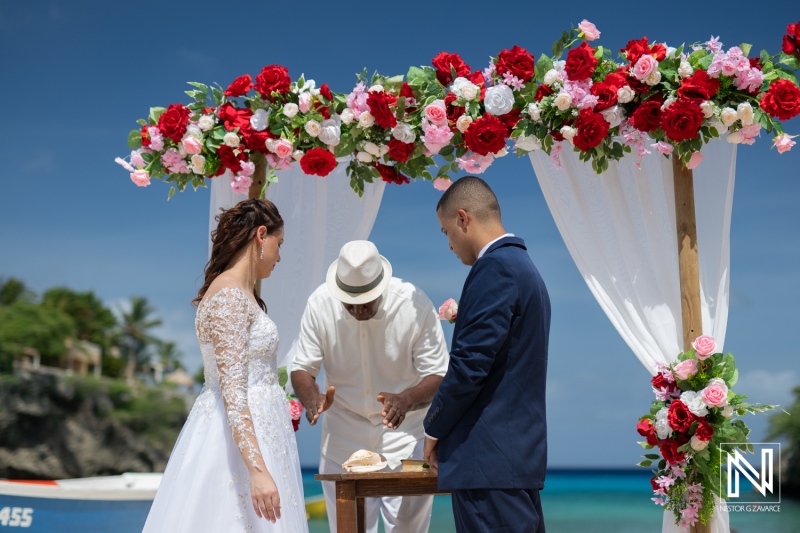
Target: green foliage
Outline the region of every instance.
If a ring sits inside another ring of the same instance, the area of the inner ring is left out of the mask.
[[[15,278],[10,278],[6,280],[0,280],[0,306],[7,306],[19,301],[30,302],[34,300],[35,296],[32,292],[28,290],[23,281]]]
[[[65,353],[66,347],[64,343],[65,339],[74,337],[76,329],[74,321],[62,311],[23,301],[18,301],[8,306],[0,306],[0,371],[9,373],[14,357],[22,353],[25,348],[32,348],[38,351],[43,358],[50,359],[56,359]]]
[[[110,416],[122,422],[136,433],[156,442],[174,444],[186,418],[186,404],[184,399],[166,387],[149,387],[135,392],[130,389],[126,390],[118,385],[112,396],[114,408]]]

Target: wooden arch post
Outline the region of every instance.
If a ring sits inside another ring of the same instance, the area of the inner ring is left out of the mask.
[[[683,338],[683,352],[687,351],[692,348],[692,341],[702,334],[702,317],[699,270],[696,219],[694,198],[693,173],[691,169],[687,169],[680,159],[673,154],[672,161],[677,231]],[[710,525],[699,523],[689,528],[691,533],[710,533]]]
[[[266,170],[267,162],[265,157],[262,154],[260,158],[253,157],[252,159],[255,164],[255,169],[252,175],[252,183],[247,194],[249,199],[260,198],[266,182]],[[257,280],[255,284],[255,289],[261,296],[262,280]]]

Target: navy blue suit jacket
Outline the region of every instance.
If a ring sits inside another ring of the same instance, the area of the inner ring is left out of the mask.
[[[438,485],[440,490],[469,489],[541,489],[544,485],[547,452],[545,398],[550,312],[549,296],[543,281],[527,253],[523,239],[506,236],[495,243],[473,265],[463,287],[452,341],[449,368],[429,409],[424,424],[426,434],[439,440],[439,464]]]

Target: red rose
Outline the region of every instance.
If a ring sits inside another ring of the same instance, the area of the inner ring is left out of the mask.
[[[663,112],[661,120],[661,127],[669,138],[674,141],[680,141],[697,138],[699,133],[699,129],[704,119],[703,113],[698,103],[691,100],[680,99],[673,103]]]
[[[613,87],[617,90],[622,87],[627,85],[626,77],[624,75],[617,72],[612,72],[607,75],[603,81],[606,84],[611,87]]]
[[[626,47],[621,49],[620,52],[626,53],[627,60],[632,64],[635,64],[642,55],[650,50],[647,37],[646,36],[639,40],[632,40],[627,43]]]
[[[800,89],[790,81],[785,79],[779,79],[772,83],[760,102],[761,108],[771,116],[786,121],[800,114]]]
[[[601,144],[608,133],[610,125],[601,114],[588,109],[583,109],[576,120],[574,126],[577,130],[577,134],[573,137],[573,142],[576,147],[585,152]]]
[[[651,55],[653,55],[659,62],[663,61],[666,57],[666,47],[660,43],[656,43],[651,46],[650,51]]]
[[[234,149],[222,143],[218,150],[218,154],[222,165],[235,173],[239,172],[242,170],[240,157],[236,155]]]
[[[470,69],[469,65],[465,64],[460,56],[455,53],[440,52],[432,61],[432,65],[436,70],[436,76],[440,83],[445,86],[453,81],[451,71],[451,67],[456,70],[456,76],[465,76],[470,73]]]
[[[252,78],[248,73],[235,79],[222,94],[234,97],[242,96],[248,92],[253,88]]]
[[[522,109],[516,108],[518,109],[513,109],[507,113],[503,115],[498,117],[500,121],[504,123],[508,130],[507,135],[510,137],[512,131],[521,118]]]
[[[516,45],[510,50],[505,49],[497,55],[496,71],[500,75],[508,73],[524,82],[530,81],[534,75],[534,58],[527,50]]]
[[[336,167],[337,163],[333,154],[328,150],[321,148],[311,148],[300,160],[300,165],[304,173],[308,175],[316,175],[323,177],[327,175]]]
[[[478,98],[480,101],[484,100],[486,89],[486,80],[481,70],[477,70],[468,75],[467,78],[469,81],[476,85],[480,88],[480,92]]]
[[[245,108],[236,108],[229,102],[221,106],[218,111],[218,116],[223,122],[225,128],[229,131],[239,128],[250,126],[250,119],[253,114],[252,110]]]
[[[554,90],[550,86],[542,84],[537,87],[537,91],[535,97],[536,102],[540,102],[543,98],[550,95],[554,93]]]
[[[448,121],[454,123],[464,114],[465,110],[465,106],[457,106],[452,103],[458,98],[452,93],[448,93],[444,100],[446,108],[447,117]]]
[[[248,124],[240,129],[244,144],[248,150],[267,154],[266,141],[271,138],[277,138],[277,136],[273,134],[267,129],[260,131],[256,131]]]
[[[678,448],[682,445],[674,440],[669,439],[659,442],[659,449],[662,455],[668,464],[674,464],[682,461],[685,457],[685,452],[679,452]]]
[[[158,124],[158,128],[164,136],[173,140],[176,144],[180,142],[186,131],[191,111],[186,107],[181,104],[170,104],[165,112],[159,117]]]
[[[654,389],[665,389],[671,390],[675,388],[674,382],[670,382],[662,373],[658,373],[651,379],[651,383]]]
[[[414,151],[415,147],[415,143],[405,143],[393,138],[388,143],[388,156],[398,162],[406,162]]]
[[[680,432],[684,432],[688,431],[692,424],[697,418],[681,400],[674,400],[670,405],[668,411],[668,422],[670,427],[675,431]]]
[[[282,66],[276,65],[270,65],[264,67],[260,73],[256,78],[255,88],[261,95],[265,99],[269,98],[273,92],[284,94],[290,91],[291,80],[288,74],[288,69]]]
[[[296,432],[299,430],[300,423],[300,419],[294,420],[296,419],[292,419],[293,430]]]
[[[700,419],[697,427],[695,431],[695,436],[700,440],[705,441],[709,441],[713,437],[714,433],[714,428],[708,421],[704,419]]]
[[[395,167],[386,165],[376,162],[372,165],[377,169],[381,176],[382,180],[388,183],[394,183],[400,185],[410,182],[410,179],[406,176],[397,171]]]
[[[661,107],[663,103],[660,98],[653,98],[643,103],[635,110],[631,116],[631,124],[637,129],[644,132],[650,132],[656,130],[659,126],[662,114]]]
[[[797,21],[799,22],[795,24],[791,23],[787,25],[787,33],[791,35],[796,39],[800,39],[800,21]]]
[[[564,140],[564,136],[559,132],[561,131],[555,131],[555,130],[550,132],[551,137],[557,142],[560,142]]]
[[[320,93],[323,97],[329,101],[333,101],[333,96],[328,85],[329,84],[322,84],[320,88]]]
[[[717,92],[720,86],[719,79],[709,77],[708,73],[698,68],[693,75],[682,80],[678,93],[679,97],[689,99],[704,101],[710,100]]]
[[[314,110],[318,112],[323,115],[326,120],[330,118],[330,112],[328,106],[322,103],[322,102],[318,100],[313,103]]]
[[[147,125],[143,125],[140,132],[142,141],[142,147],[146,147],[150,146],[151,142],[151,139],[149,133],[149,126]]]
[[[637,425],[637,432],[642,436],[646,438],[647,443],[653,446],[658,445],[658,439],[656,433],[654,429],[652,420],[648,419],[642,419]]]
[[[571,49],[568,53],[565,68],[566,73],[569,80],[576,81],[583,80],[591,77],[598,62],[594,55],[595,50],[584,41],[579,47]]]
[[[396,105],[397,97],[385,91],[379,92],[370,92],[367,101],[371,113],[375,119],[376,124],[385,129],[390,129],[397,125],[397,120],[393,110],[389,107]]]
[[[611,85],[606,82],[599,82],[592,85],[591,90],[591,94],[598,97],[598,101],[594,108],[597,112],[611,107],[617,103],[617,93],[618,87]]]
[[[616,72],[625,78],[625,83],[629,86],[638,94],[642,94],[646,93],[650,90],[650,86],[630,75],[628,67],[619,67]]]
[[[650,482],[652,489],[654,492],[660,490],[661,488],[656,481],[657,477],[658,476],[655,476],[650,479]]]
[[[796,44],[794,38],[788,35],[784,35],[783,37],[782,50],[785,54],[790,55],[794,55],[797,49]]]
[[[489,115],[485,115],[470,124],[464,135],[464,139],[468,148],[472,151],[480,155],[487,155],[490,153],[497,153],[505,147],[508,130],[505,124],[495,116]]]
[[[761,61],[760,57],[750,57],[749,60],[750,67],[753,68],[757,69],[761,71],[763,67],[762,61]]]

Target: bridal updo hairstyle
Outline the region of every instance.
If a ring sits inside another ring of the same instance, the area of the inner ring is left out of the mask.
[[[248,199],[240,202],[231,208],[224,210],[216,217],[217,227],[211,234],[212,246],[211,257],[205,268],[205,278],[204,283],[197,296],[192,302],[195,306],[199,304],[214,279],[226,270],[237,254],[247,246],[255,236],[258,227],[265,226],[268,234],[272,234],[284,227],[283,220],[276,206],[269,199]],[[254,287],[254,296],[260,307],[266,312],[266,305]]]

